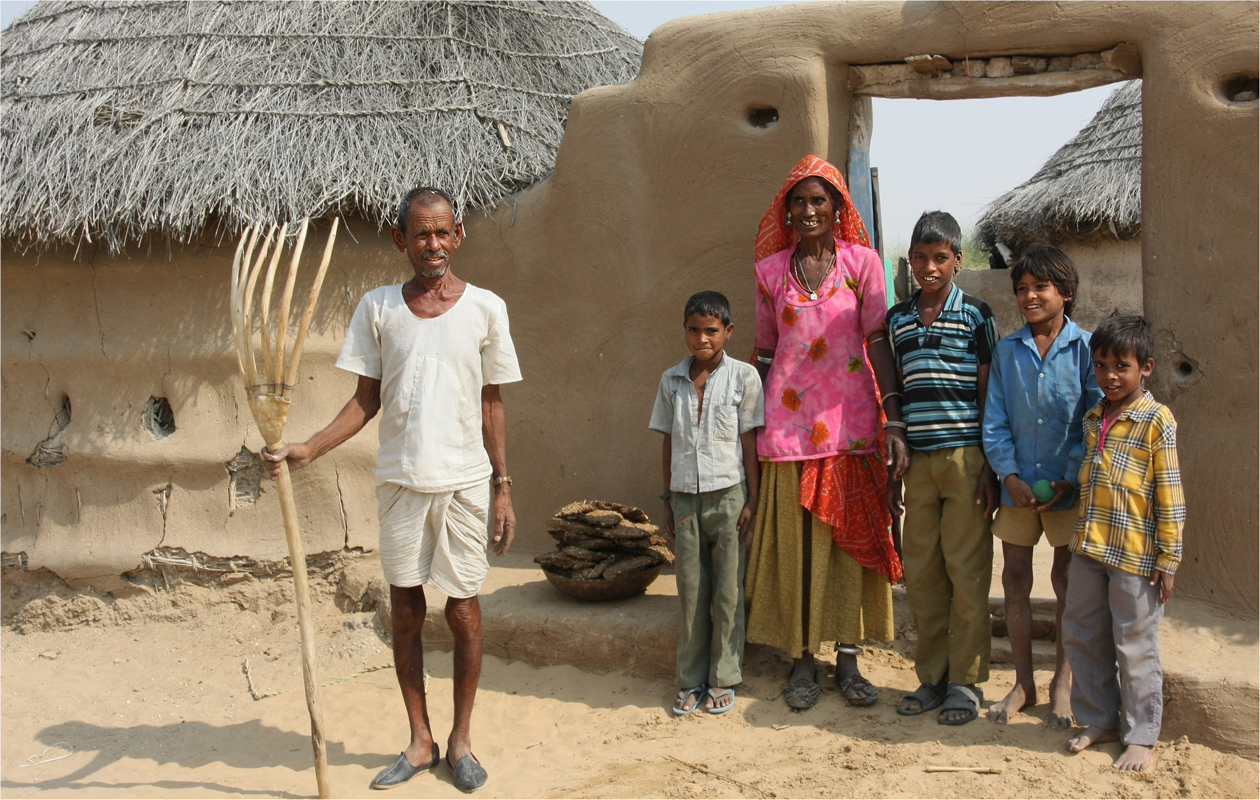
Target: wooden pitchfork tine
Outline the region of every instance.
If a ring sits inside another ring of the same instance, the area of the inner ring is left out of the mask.
[[[334,218],[312,288],[291,350],[286,354],[287,331],[296,276],[310,220],[304,218],[290,260],[273,341],[270,314],[271,297],[277,268],[287,232],[287,224],[278,231],[272,224],[255,255],[262,228],[250,226],[242,234],[233,259],[231,308],[235,343],[251,411],[269,451],[279,450],[298,373],[298,367],[315,304],[328,267],[340,220]],[[311,734],[319,798],[330,798],[324,730],[315,675],[313,631],[305,556],[287,462],[280,462],[277,486],[293,574],[306,699],[311,722]],[[254,292],[266,264],[259,306],[263,371],[260,375],[253,351]]]

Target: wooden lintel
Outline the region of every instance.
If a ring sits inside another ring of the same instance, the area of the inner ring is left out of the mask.
[[[1131,75],[1116,69],[1085,69],[1076,71],[1049,72],[998,78],[968,78],[961,75],[935,78],[917,78],[893,82],[862,85],[860,80],[852,80],[854,94],[890,98],[934,99],[938,100],[988,98],[1010,96],[1053,96],[1132,79]]]

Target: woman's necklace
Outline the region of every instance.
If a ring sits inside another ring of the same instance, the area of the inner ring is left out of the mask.
[[[792,260],[793,276],[809,295],[809,299],[813,301],[818,299],[818,294],[826,280],[834,268],[836,257],[836,252],[832,252],[827,268],[819,280],[817,286],[811,287],[806,278],[803,264],[798,254],[794,252]]]

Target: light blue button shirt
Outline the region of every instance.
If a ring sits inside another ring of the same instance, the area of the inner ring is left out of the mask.
[[[1002,503],[1011,507],[1015,504],[1003,481],[1013,473],[1030,486],[1037,480],[1068,481],[1077,489],[1052,508],[1065,511],[1076,502],[1079,491],[1078,474],[1084,454],[1083,419],[1085,412],[1100,402],[1102,395],[1096,381],[1090,349],[1090,334],[1065,317],[1065,325],[1042,360],[1029,325],[999,341],[991,364],[983,426],[983,446],[989,463],[1002,485]]]
[[[764,404],[761,379],[753,366],[724,355],[708,378],[704,392],[704,413],[700,420],[699,396],[689,375],[694,356],[690,356],[662,375],[649,427],[671,436],[671,491],[695,493],[719,490],[734,486],[744,481],[743,450],[739,435],[765,425]]]

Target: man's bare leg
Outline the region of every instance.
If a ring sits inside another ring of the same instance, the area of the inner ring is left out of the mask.
[[[444,616],[454,636],[454,721],[447,745],[447,757],[452,765],[457,764],[462,757],[471,753],[471,718],[479,680],[482,658],[482,620],[478,598],[474,596],[470,598],[448,598]]]
[[[1031,642],[1032,626],[1030,597],[1033,580],[1033,548],[1002,542],[1004,564],[1002,577],[1005,599],[1006,624],[1016,670],[1016,684],[1002,701],[991,706],[987,713],[988,718],[999,724],[1006,724],[1011,716],[1028,706],[1036,704],[1037,698],[1033,672]]]
[[[428,716],[423,676],[422,630],[427,610],[423,586],[399,587],[390,585],[393,628],[393,648],[396,673],[408,717],[412,739],[403,753],[413,767],[426,766],[432,759],[433,739]]]
[[[1062,620],[1068,591],[1068,575],[1071,558],[1071,552],[1067,546],[1054,547],[1051,580],[1056,598],[1056,656],[1055,671],[1050,686],[1050,713],[1047,719],[1047,723],[1051,729],[1070,729],[1074,723],[1070,702],[1072,679],[1072,672],[1070,664],[1067,659],[1062,636]]]

